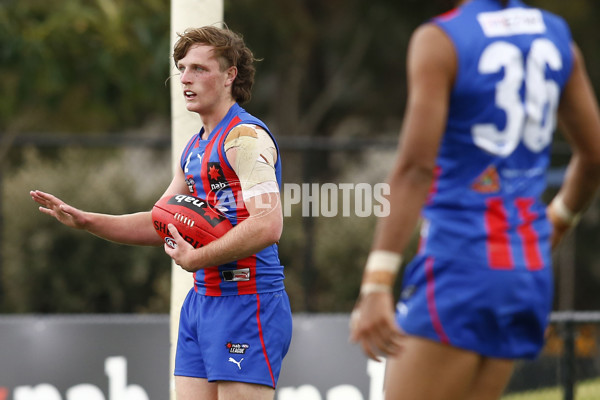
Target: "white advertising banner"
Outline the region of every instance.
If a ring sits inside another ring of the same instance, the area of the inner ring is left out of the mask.
[[[73,316],[0,316],[0,400],[165,400],[169,398],[169,315],[105,315]],[[367,359],[357,345],[349,343],[348,333],[349,314],[294,314],[293,338],[289,352],[284,361],[275,400],[381,400],[385,365]],[[558,355],[544,355],[538,360],[519,363],[507,391],[521,391],[558,385],[556,373],[559,360]],[[592,357],[576,359],[579,378],[597,376],[596,358]]]
[[[163,400],[169,397],[169,315],[149,316],[124,315],[110,316],[0,316],[0,400]],[[283,365],[275,400],[380,400],[384,364],[367,361],[357,346],[348,343],[348,315],[317,314],[313,315],[295,315],[292,345]]]

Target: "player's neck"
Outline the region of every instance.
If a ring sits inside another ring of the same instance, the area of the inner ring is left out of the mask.
[[[213,108],[205,114],[200,115],[203,123],[204,131],[202,139],[207,139],[210,134],[215,128],[223,119],[227,114],[232,106],[235,104],[235,100],[231,99],[230,101],[220,103],[219,105]]]

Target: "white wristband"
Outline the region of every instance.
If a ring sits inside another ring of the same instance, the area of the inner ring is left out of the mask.
[[[402,255],[398,253],[393,252],[384,250],[373,250],[369,255],[366,264],[365,271],[368,272],[379,271],[383,271],[393,273],[397,273],[401,265],[402,261]]]
[[[575,213],[570,210],[563,201],[562,196],[558,195],[551,201],[551,206],[553,211],[558,218],[570,226],[576,225],[579,221],[581,217],[581,213]]]
[[[370,294],[375,293],[391,293],[392,289],[389,285],[385,284],[371,283],[365,283],[361,285],[360,291],[360,295],[364,297]]]

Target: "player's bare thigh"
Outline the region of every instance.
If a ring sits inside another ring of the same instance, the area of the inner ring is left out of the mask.
[[[176,376],[175,380],[177,400],[273,400],[275,392],[273,388],[266,386],[246,383],[225,381],[213,382],[209,382],[205,379],[188,377]]]
[[[218,386],[219,400],[274,400],[275,390],[271,387],[263,385],[238,382],[224,381],[219,381]]]
[[[207,379],[181,376],[175,376],[175,387],[177,400],[217,400],[218,398],[217,383],[208,381]]]
[[[388,358],[386,366],[385,393],[386,400],[459,400],[472,399],[485,400],[498,398],[510,376],[512,369],[512,362],[504,360],[493,360],[482,357],[476,353],[456,348],[425,339],[407,335],[405,339],[404,347],[398,356]],[[489,379],[494,373],[498,373],[496,383],[491,387]],[[472,396],[475,390],[479,397]]]
[[[484,358],[481,364],[477,376],[466,400],[492,400],[499,399],[510,379],[514,368],[514,361],[503,359],[496,359]]]

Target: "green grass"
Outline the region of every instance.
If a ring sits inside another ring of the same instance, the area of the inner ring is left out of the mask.
[[[502,400],[563,400],[563,393],[562,388],[556,387],[554,388],[547,388],[538,390],[516,393],[508,395],[502,397]],[[578,382],[575,391],[575,400],[596,400],[600,399],[600,379],[590,380]]]

